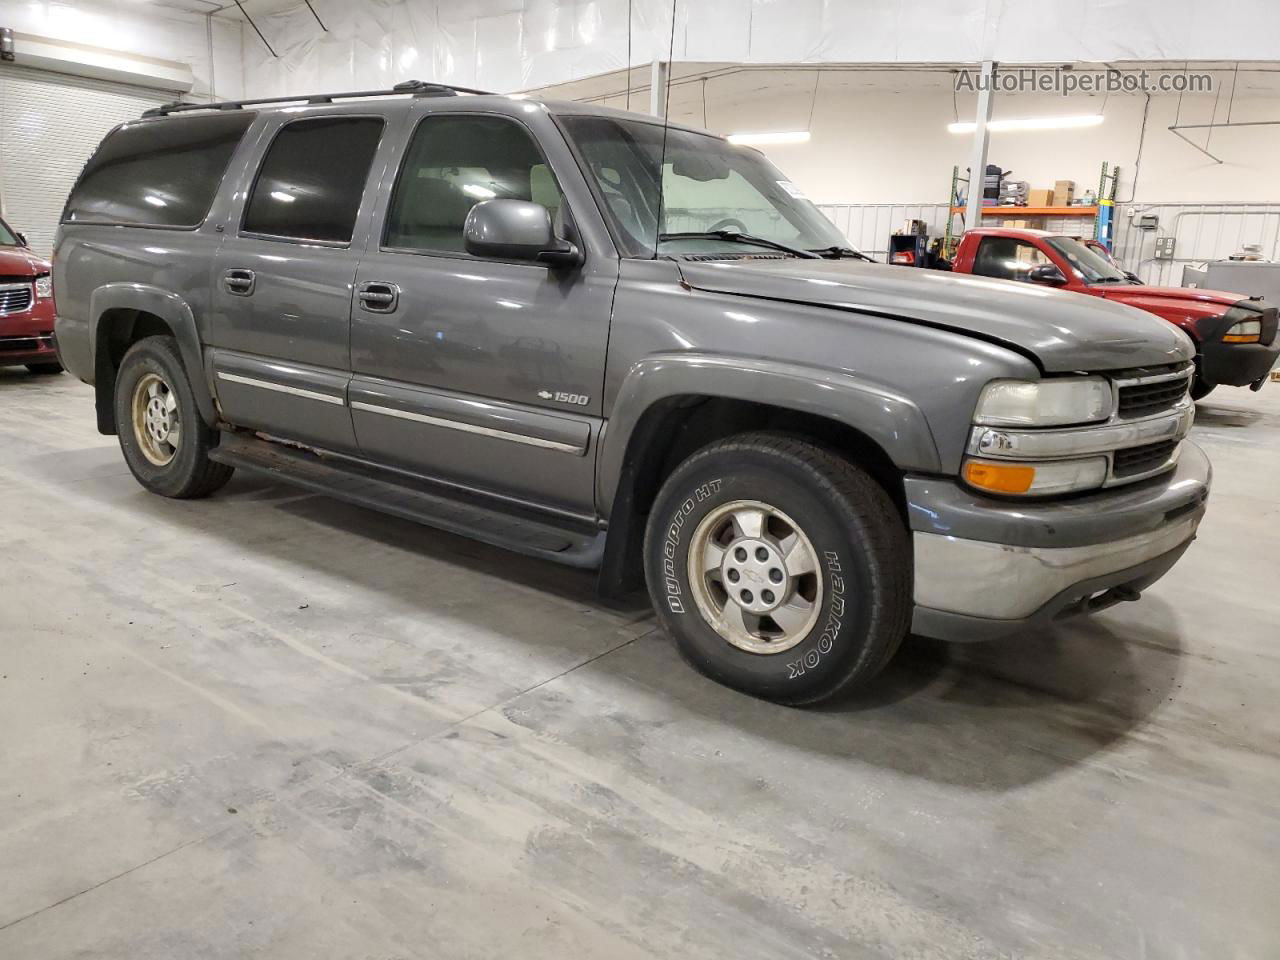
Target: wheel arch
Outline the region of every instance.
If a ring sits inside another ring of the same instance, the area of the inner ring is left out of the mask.
[[[866,469],[886,490],[907,522],[902,477],[908,468],[933,473],[940,469],[938,454],[925,417],[912,402],[880,386],[838,373],[773,362],[683,357],[657,359],[633,371],[624,384],[605,432],[597,475],[597,495],[602,515],[608,518],[608,536],[600,576],[600,591],[607,596],[617,595],[642,583],[641,552],[647,513],[663,482],[684,458],[714,440],[752,430],[774,430],[805,438],[834,450]]]
[[[209,425],[216,423],[217,415],[213,399],[203,375],[201,342],[193,312],[187,302],[177,295],[159,288],[135,283],[106,284],[92,294],[90,338],[98,429],[102,434],[114,434],[116,429],[113,398],[117,374],[125,352],[140,339],[154,335],[168,335],[176,340],[201,417]]]

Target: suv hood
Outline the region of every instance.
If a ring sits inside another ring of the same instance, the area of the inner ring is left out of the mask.
[[[948,329],[1002,344],[1035,357],[1046,372],[1119,369],[1184,361],[1195,355],[1190,339],[1170,324],[1149,313],[1096,298],[1023,283],[966,276],[919,268],[891,266],[855,261],[744,259],[713,262],[676,261],[686,281],[696,289],[719,293],[818,305],[882,315]]]
[[[17,247],[0,246],[0,276],[19,277],[35,276],[50,272],[50,263],[32,254],[27,248]]]

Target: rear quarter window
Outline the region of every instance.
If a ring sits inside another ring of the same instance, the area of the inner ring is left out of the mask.
[[[108,135],[86,165],[68,199],[62,218],[64,223],[96,223],[193,228],[206,218],[232,155],[256,115],[240,112],[199,116],[183,116],[125,124]]]

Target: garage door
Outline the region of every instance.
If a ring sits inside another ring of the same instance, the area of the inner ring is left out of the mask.
[[[34,251],[43,256],[50,254],[63,204],[85,161],[107,132],[122,121],[138,118],[147,109],[179,98],[177,93],[153,90],[30,69],[6,67],[0,70],[0,210],[14,229],[25,233]]]

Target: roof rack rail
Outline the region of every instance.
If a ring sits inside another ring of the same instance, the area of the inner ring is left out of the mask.
[[[389,90],[376,90],[340,93],[274,97],[205,103],[197,103],[178,101],[150,109],[141,114],[144,118],[167,116],[177,113],[208,110],[223,111],[236,110],[251,106],[291,103],[325,104],[340,100],[399,95],[406,95],[426,97],[468,95],[491,95],[489,91],[419,80],[408,80],[397,84]]]

